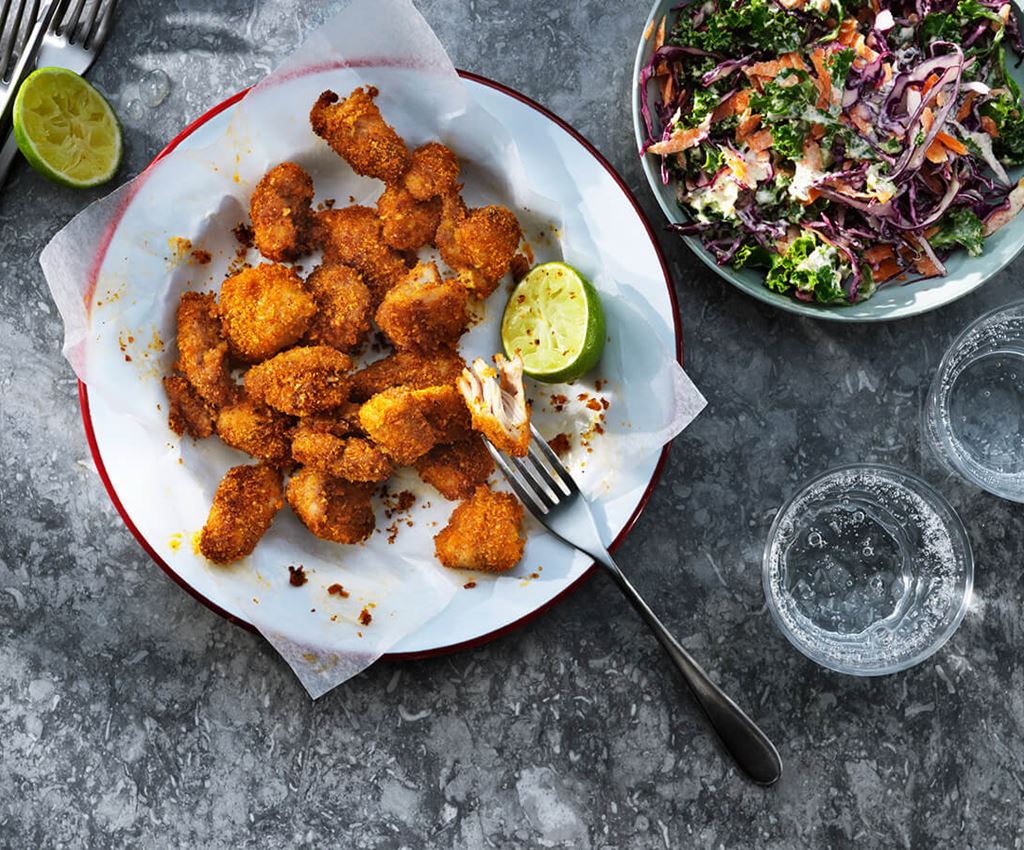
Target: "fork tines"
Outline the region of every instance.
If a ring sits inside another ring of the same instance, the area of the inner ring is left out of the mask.
[[[38,14],[39,0],[0,0],[0,82],[7,83],[19,57]]]
[[[86,50],[93,50],[98,48],[107,37],[117,0],[69,0],[69,7],[55,30],[57,35]],[[82,17],[88,5],[88,12]]]
[[[566,499],[579,493],[578,487],[555,453],[531,424],[531,439],[527,456],[521,458],[504,455],[487,442],[487,447],[495,461],[505,474],[512,488],[521,501],[534,513],[547,514]]]

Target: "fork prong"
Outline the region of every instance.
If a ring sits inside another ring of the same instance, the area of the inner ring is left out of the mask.
[[[69,5],[70,0],[52,0],[51,8],[55,8],[56,10],[51,19],[47,31],[47,35],[55,35]]]
[[[522,458],[510,457],[510,463],[534,492],[541,503],[549,510],[557,506],[559,501],[557,489],[552,489],[548,487],[542,475],[538,474],[533,465]]]
[[[533,425],[531,423],[530,428],[532,436],[530,447],[538,451],[545,459],[554,473],[569,490],[569,494],[572,495],[579,492],[579,488],[575,481],[556,454]]]
[[[88,14],[81,26],[78,41],[79,45],[85,48],[92,36],[103,0],[93,0],[89,5]]]
[[[545,460],[543,455],[539,448],[531,442],[529,449],[529,453],[535,467],[542,476],[544,481],[555,493],[560,500],[563,496],[571,495],[571,489],[562,479],[559,475],[557,469],[552,468]]]
[[[535,515],[542,517],[549,511],[545,506],[539,502],[532,490],[521,482],[515,470],[502,454],[495,449],[489,442],[484,441],[495,462],[502,471],[516,495],[528,510]]]
[[[75,0],[73,7],[65,11],[57,31],[58,35],[66,38],[69,42],[74,41],[77,27],[83,9],[85,5],[86,0]]]
[[[8,80],[13,69],[11,66],[21,37],[22,21],[27,0],[15,0],[14,7],[6,10],[2,39],[0,46],[0,80]]]
[[[107,0],[98,19],[98,23],[94,27],[90,22],[90,32],[82,45],[86,50],[93,51],[101,49],[109,34],[118,0]],[[97,8],[103,5],[103,0],[98,0]]]

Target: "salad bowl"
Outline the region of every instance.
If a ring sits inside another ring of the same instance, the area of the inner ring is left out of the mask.
[[[945,262],[947,275],[923,280],[893,281],[882,284],[870,297],[853,304],[823,304],[798,300],[790,294],[775,292],[765,286],[763,270],[720,265],[696,235],[680,236],[702,262],[731,284],[755,298],[789,312],[813,318],[842,322],[866,322],[894,320],[922,314],[957,300],[980,286],[1007,266],[1024,246],[1024,216],[1018,215],[1000,229],[985,238],[983,255],[971,256],[964,251],[955,251]],[[642,98],[647,97],[647,107],[653,109],[654,84],[645,92],[640,88],[641,72],[652,56],[652,40],[648,35],[667,14],[670,28],[679,7],[677,0],[657,0],[640,30],[642,34],[635,58],[632,80],[632,114],[635,139],[647,181],[669,224],[684,224],[690,219],[677,200],[675,183],[663,183],[658,156],[640,153],[646,136],[642,111]],[[1018,65],[1016,55],[1010,52],[1007,61],[1010,73],[1019,84],[1024,83],[1024,66]],[[1015,185],[1024,175],[1024,167],[1007,167],[1007,174]]]

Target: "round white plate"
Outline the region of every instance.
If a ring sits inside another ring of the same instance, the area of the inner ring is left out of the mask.
[[[537,192],[550,194],[570,180],[586,200],[584,215],[591,233],[600,235],[603,249],[631,274],[622,297],[632,302],[625,306],[641,310],[661,350],[681,354],[681,335],[677,308],[666,265],[647,222],[625,184],[598,152],[567,124],[528,99],[500,84],[460,71],[474,100],[514,131],[528,179]],[[95,397],[90,400],[85,385],[79,385],[84,425],[96,465],[114,504],[134,536],[164,571],[204,604],[238,624],[248,626],[244,610],[216,594],[216,585],[199,586],[197,579],[179,567],[151,507],[155,494],[150,481],[139,481],[137,455],[143,438],[137,422]],[[577,584],[592,568],[587,559],[560,546],[549,553],[542,576],[481,591],[458,592],[444,611],[395,645],[387,657],[416,657],[469,646],[497,636],[536,615]],[[646,457],[632,467],[623,485],[599,507],[617,545],[628,532],[651,494],[667,454],[668,448]],[[235,104],[245,95],[239,92],[188,126],[159,156],[175,148],[201,148],[206,137],[223,129]]]

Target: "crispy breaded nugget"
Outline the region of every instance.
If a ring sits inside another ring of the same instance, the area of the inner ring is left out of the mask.
[[[431,198],[421,202],[403,187],[393,185],[387,187],[377,202],[377,211],[382,224],[382,237],[389,246],[399,251],[415,251],[433,240],[441,216],[441,202],[439,198]]]
[[[437,142],[430,142],[414,150],[411,155],[409,167],[402,179],[403,185],[415,199],[422,201],[441,196],[447,193],[455,186],[460,169],[456,155],[447,147]]]
[[[172,431],[179,436],[187,432],[192,437],[198,439],[210,436],[214,429],[214,423],[206,404],[185,377],[178,375],[171,375],[163,378],[163,384],[169,400],[168,423]]]
[[[358,437],[340,438],[328,433],[302,431],[294,438],[291,448],[293,457],[297,462],[322,471],[332,476],[355,482],[377,482],[386,480],[394,471],[393,465],[382,450],[367,440]]]
[[[500,451],[519,457],[527,455],[530,438],[530,412],[526,402],[523,380],[523,364],[518,352],[510,362],[499,353],[494,356],[497,370],[478,357],[469,369],[465,369],[457,382],[458,389],[472,415],[472,427],[481,433]]]
[[[359,414],[360,404],[349,402],[336,409],[318,414],[313,414],[301,417],[292,432],[291,439],[295,440],[302,434],[331,434],[337,437],[342,437],[363,434],[362,427],[359,421]]]
[[[222,285],[219,297],[219,308],[223,329],[234,355],[245,362],[260,362],[299,341],[306,332],[317,309],[315,300],[306,290],[302,281],[292,269],[282,265],[265,263],[253,268],[248,268],[226,279]]]
[[[283,505],[280,473],[266,464],[236,466],[229,470],[218,486],[207,520],[200,535],[199,548],[205,557],[217,563],[228,563],[250,554],[269,527],[275,514]]]
[[[307,337],[310,342],[327,344],[342,351],[350,351],[360,346],[365,340],[369,332],[372,313],[372,296],[356,269],[342,265],[320,265],[307,277],[306,284],[317,302],[318,310],[308,330]]]
[[[448,384],[453,386],[467,364],[454,350],[440,349],[432,352],[400,351],[374,362],[354,374],[351,397],[357,401],[364,401],[378,393],[395,386],[404,386],[416,389]]]
[[[289,480],[286,492],[288,503],[299,518],[316,537],[338,543],[353,544],[365,539],[373,532],[375,521],[371,500],[374,484],[359,484],[332,477],[311,467],[304,467]]]
[[[339,102],[339,97],[334,91],[324,91],[311,109],[310,120],[314,133],[323,138],[359,174],[377,178],[387,183],[396,183],[408,167],[410,156],[403,140],[392,127],[384,121],[374,99],[379,93],[375,86],[357,88],[345,99]]]
[[[376,322],[398,349],[431,350],[440,347],[454,347],[467,326],[469,319],[467,289],[455,281],[445,281],[441,279],[435,263],[418,264],[405,279],[387,293],[376,313]]]
[[[472,423],[471,416],[458,390],[449,385],[412,390],[412,397],[419,405],[424,417],[432,429],[435,444],[451,443],[467,439],[472,435]]]
[[[230,375],[228,356],[228,345],[222,335],[214,294],[206,293],[184,292],[181,297],[177,312],[177,340],[179,352],[178,367],[201,397],[209,404],[215,408],[232,401],[238,389]]]
[[[312,179],[298,164],[284,161],[266,173],[256,186],[250,201],[250,217],[252,221],[255,245],[263,256],[273,261],[292,261],[310,251],[314,218],[311,207],[314,191]]]
[[[495,205],[468,210],[457,192],[457,187],[442,198],[442,215],[433,240],[445,263],[458,272],[460,280],[480,298],[485,298],[493,292],[501,278],[508,272],[522,235],[517,219],[512,212],[503,206]]]
[[[463,502],[455,508],[446,527],[434,537],[436,556],[445,567],[480,570],[490,572],[502,572],[512,568],[521,560],[526,541],[521,533],[523,506],[510,494],[493,492],[485,486],[478,486],[469,500]]]
[[[480,436],[473,435],[467,439],[445,445],[438,445],[416,461],[414,465],[420,478],[437,489],[443,497],[449,500],[465,499],[471,496],[477,485],[484,483],[494,469],[494,462]]]
[[[234,404],[221,408],[216,420],[217,433],[223,442],[277,467],[286,464],[291,457],[288,431],[292,422],[288,417],[268,407],[258,404],[243,394]]]
[[[396,464],[409,465],[433,447],[437,441],[432,427],[424,414],[424,406],[414,395],[414,391],[401,387],[394,387],[374,396],[360,408],[360,421],[368,436],[384,450]]]
[[[375,210],[364,206],[354,205],[341,209],[325,210],[318,214],[318,233],[324,252],[324,258],[327,263],[348,265],[360,272],[373,297],[374,306],[379,304],[385,293],[405,276],[408,270],[403,258],[383,241],[382,224]]]
[[[331,347],[322,345],[290,349],[250,369],[244,377],[246,391],[251,399],[287,414],[301,416],[329,411],[342,405],[347,401],[350,388],[349,372],[352,365],[351,358]]]

